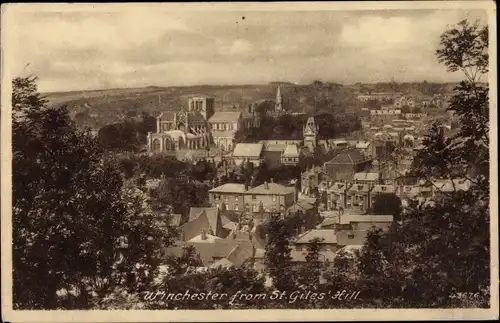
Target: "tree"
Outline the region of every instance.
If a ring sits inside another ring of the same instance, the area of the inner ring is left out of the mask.
[[[375,237],[369,236],[367,244],[363,247],[365,260],[362,269],[383,283],[376,290],[391,295],[391,300],[380,298],[381,303],[392,306],[433,307],[468,306],[489,307],[490,264],[489,247],[490,242],[489,221],[489,117],[488,87],[478,81],[488,69],[488,28],[462,20],[458,25],[443,33],[437,54],[439,61],[445,64],[450,72],[462,71],[466,77],[455,89],[454,95],[450,101],[450,109],[454,111],[460,120],[461,127],[455,135],[446,137],[440,124],[435,122],[423,143],[424,147],[415,158],[412,170],[413,175],[432,185],[434,180],[440,178],[469,180],[472,186],[466,191],[456,190],[447,194],[434,197],[430,204],[414,200],[405,211],[405,217],[401,224],[396,224],[387,232]],[[461,292],[477,293],[479,297],[476,303],[459,302],[451,296]]]
[[[306,262],[301,269],[298,276],[297,283],[300,288],[310,291],[318,291],[320,283],[320,276],[323,270],[323,265],[321,259],[320,250],[321,246],[320,243],[325,239],[321,238],[313,238],[309,243],[306,257],[305,258]]]
[[[35,77],[13,79],[13,134],[12,138],[13,150],[13,297],[14,307],[21,309],[89,308],[96,306],[93,295],[100,299],[119,285],[130,292],[136,292],[144,288],[150,282],[156,271],[158,260],[153,243],[170,244],[172,236],[154,226],[143,204],[145,196],[134,196],[122,188],[122,178],[117,166],[105,157],[97,142],[88,132],[78,129],[64,108],[48,108],[37,90]],[[66,293],[66,297],[59,297],[56,292],[61,290],[72,291],[76,293]]]
[[[372,214],[381,215],[393,215],[395,221],[400,221],[401,219],[402,207],[400,198],[396,194],[390,193],[385,194],[378,194],[375,198],[371,208],[368,212]]]
[[[273,215],[266,224],[266,233],[267,239],[265,249],[265,261],[266,269],[273,281],[273,286],[280,291],[289,291],[294,289],[295,285],[292,272],[290,243],[291,239],[291,235],[284,222],[280,217]]]

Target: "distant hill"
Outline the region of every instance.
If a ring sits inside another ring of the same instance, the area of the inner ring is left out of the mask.
[[[278,83],[281,87],[283,102],[283,107],[291,112],[314,113],[320,110],[340,113],[347,110],[354,112],[360,108],[354,90],[340,85],[327,83],[306,85],[298,85],[288,82],[276,82],[265,85],[231,85],[209,86],[159,87],[153,87],[103,90],[44,93],[50,105],[58,106],[66,105],[71,115],[79,124],[96,129],[108,124],[122,121],[127,118],[134,118],[145,112],[152,116],[156,116],[161,112],[171,110],[178,111],[182,105],[186,107],[190,97],[202,94],[214,97],[216,101],[215,110],[222,110],[234,106],[243,109],[248,107],[251,103],[268,100],[274,102]]]

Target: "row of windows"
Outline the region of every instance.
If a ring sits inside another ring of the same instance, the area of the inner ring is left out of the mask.
[[[237,123],[231,124],[233,123],[211,123],[211,129],[216,130],[237,130]]]
[[[291,158],[287,157],[282,159],[284,160],[282,161],[287,162],[297,162],[298,160],[298,158]]]
[[[214,200],[221,200],[223,197],[225,201],[228,201],[229,199],[229,195],[225,195],[215,194],[213,196]],[[277,201],[277,195],[272,195],[271,198],[273,202]],[[236,195],[234,196],[233,197],[234,201],[238,201],[239,199],[240,198]],[[256,200],[257,198],[257,196],[256,195],[252,195],[252,200]]]
[[[230,210],[239,211],[239,206],[238,204],[234,204],[233,207],[229,204],[227,205],[226,206],[226,210]],[[255,213],[259,212],[260,210],[260,205],[256,204],[255,203],[252,207],[252,211]],[[250,212],[250,206],[249,204],[245,204],[245,210],[246,212]],[[272,207],[271,210],[273,212],[277,212],[277,208],[276,207]],[[284,211],[284,207],[282,204],[280,207],[280,211]],[[216,207],[220,209],[221,205],[222,204],[217,203],[216,206]]]

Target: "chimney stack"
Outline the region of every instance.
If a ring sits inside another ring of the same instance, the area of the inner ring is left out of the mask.
[[[207,238],[206,232],[204,228],[201,233],[201,240],[206,240]]]
[[[265,181],[264,183],[264,187],[267,191],[269,188],[269,186],[267,181]]]
[[[272,177],[270,179],[271,183],[274,183],[274,181]]]
[[[302,233],[306,232],[306,228],[303,224],[300,229],[301,230],[301,234]]]

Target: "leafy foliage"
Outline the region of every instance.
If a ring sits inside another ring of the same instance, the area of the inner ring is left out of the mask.
[[[151,244],[170,244],[171,238],[167,232],[158,230],[147,216],[149,211],[143,204],[144,196],[122,189],[121,175],[115,164],[106,159],[96,140],[88,133],[77,128],[70,118],[65,108],[46,108],[44,99],[37,93],[36,78],[15,78],[13,82],[13,241],[13,299],[16,309],[88,308],[96,306],[94,296],[102,296],[118,286],[131,292],[140,290],[149,284],[156,269],[158,259]],[[55,293],[61,290],[67,291],[65,297],[60,297]]]

